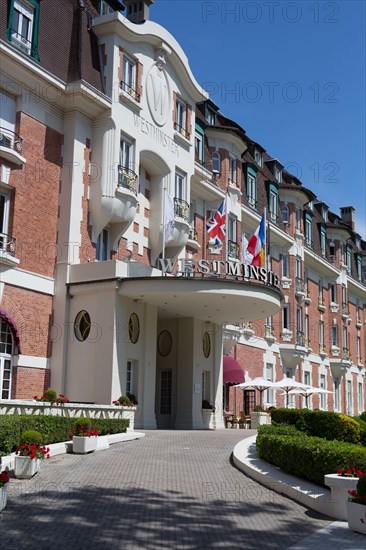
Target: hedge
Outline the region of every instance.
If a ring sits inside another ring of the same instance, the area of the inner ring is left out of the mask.
[[[259,457],[287,472],[324,486],[324,475],[336,472],[339,467],[349,466],[366,471],[366,448],[361,446],[341,441],[331,441],[321,438],[307,435],[291,426],[259,426],[256,444]]]
[[[4,415],[0,417],[0,456],[5,456],[16,450],[20,444],[21,434],[27,430],[38,430],[42,435],[44,445],[70,440],[70,434],[76,418],[63,417],[47,415]],[[125,432],[129,424],[129,419],[92,419],[92,425],[98,430],[100,435],[104,435]]]
[[[345,415],[337,413],[324,411],[311,411],[307,409],[276,409],[271,412],[272,423],[275,425],[285,424],[294,425],[298,429],[310,436],[314,436],[324,438],[330,440],[338,440],[356,444],[361,442],[361,434],[360,425],[355,419]]]

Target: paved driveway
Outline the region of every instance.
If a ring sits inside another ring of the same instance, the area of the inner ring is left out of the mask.
[[[12,480],[7,508],[0,514],[0,547],[6,550],[59,550],[90,550],[233,549],[274,550],[285,549],[329,523],[326,519],[288,499],[272,492],[246,477],[230,464],[230,455],[235,443],[254,433],[250,430],[219,430],[215,432],[201,431],[148,431],[144,439],[115,445],[108,450],[84,456],[74,455],[62,455],[44,462],[41,471],[31,481]]]

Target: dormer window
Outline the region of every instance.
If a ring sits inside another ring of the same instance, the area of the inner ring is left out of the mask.
[[[289,221],[289,210],[288,206],[283,206],[282,209],[282,220],[285,225],[288,225]]]
[[[327,208],[323,206],[322,209],[322,216],[324,221],[327,222],[328,220],[328,210]]]
[[[209,108],[207,108],[207,122],[211,125],[215,125],[216,123],[216,114]]]
[[[236,179],[237,181],[236,174],[236,158],[230,155],[229,162],[229,183],[235,184],[236,186]]]
[[[282,171],[276,164],[274,167],[274,176],[277,182],[281,182],[282,180]]]
[[[102,16],[107,14],[112,13],[115,11],[109,3],[105,0],[100,0],[100,15]]]
[[[212,172],[215,173],[219,174],[220,172],[221,164],[220,155],[218,152],[214,152],[212,155]]]
[[[38,60],[37,44],[38,38],[39,3],[33,0],[28,2],[24,0],[14,0],[12,8],[9,15],[9,23],[7,31],[7,37],[10,42],[24,53],[33,57]]]
[[[335,258],[336,254],[336,246],[334,241],[331,241],[329,244],[329,253],[331,258]]]
[[[262,167],[263,165],[263,156],[261,152],[259,150],[255,149],[254,156],[255,161],[258,166]]]

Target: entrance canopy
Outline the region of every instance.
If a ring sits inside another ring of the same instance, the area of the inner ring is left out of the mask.
[[[224,355],[223,358],[223,383],[226,384],[231,384],[231,385],[244,383],[245,379],[244,372],[239,363],[232,356]]]
[[[159,315],[166,318],[179,317],[194,317],[219,324],[225,324],[247,322],[271,316],[278,312],[282,295],[280,291],[265,285],[227,279],[176,277],[145,277],[147,278],[123,279],[120,283],[120,295],[128,297],[139,302],[147,303],[159,307]]]

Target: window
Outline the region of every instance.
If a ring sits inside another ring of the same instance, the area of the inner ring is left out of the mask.
[[[351,380],[347,380],[347,414],[351,415],[352,413],[352,382]]]
[[[282,257],[282,277],[284,277],[288,278],[289,276],[289,261],[288,254],[283,254]]]
[[[253,174],[247,173],[247,198],[249,206],[253,208],[257,209],[257,189],[256,178]]]
[[[98,236],[96,247],[96,259],[99,261],[106,261],[110,259],[109,236],[109,230],[107,229],[103,229],[102,233]]]
[[[302,279],[302,271],[301,258],[300,256],[296,256],[296,277],[300,279]]]
[[[254,155],[255,162],[261,167],[263,166],[263,157],[261,152],[256,149]]]
[[[346,305],[347,301],[347,291],[345,286],[343,284],[341,288],[342,296],[342,305]]]
[[[326,410],[326,395],[325,393],[321,393],[320,396],[320,409],[322,410]],[[320,375],[319,386],[320,388],[326,390],[326,376],[323,374]]]
[[[176,108],[175,129],[185,135],[186,131],[186,105],[183,101],[178,98],[176,100]]]
[[[1,399],[10,399],[11,397],[12,360],[12,356],[14,352],[13,337],[10,327],[4,320],[0,319],[0,391],[1,391],[0,395]]]
[[[351,275],[352,271],[352,252],[350,247],[348,246],[347,245],[346,254],[346,262],[348,274]]]
[[[9,209],[10,205],[10,197],[6,192],[2,191],[0,194],[0,250],[6,252],[13,252],[12,246],[15,247],[15,242],[8,234]]]
[[[288,206],[283,206],[282,209],[282,220],[284,224],[288,225],[289,221],[289,210]]]
[[[220,155],[218,152],[214,152],[212,155],[212,172],[215,173],[220,173],[221,165]]]
[[[307,246],[312,248],[313,246],[312,231],[312,218],[310,213],[309,212],[305,212],[305,217],[304,221],[305,225],[305,242]]]
[[[115,10],[110,6],[106,0],[100,0],[100,14],[101,16],[104,15],[111,13],[113,13]]]
[[[335,283],[331,283],[330,286],[330,298],[332,303],[337,303],[337,288]]]
[[[348,338],[347,327],[344,326],[342,332],[342,337],[344,351],[346,349],[348,349]]]
[[[282,323],[283,329],[289,330],[290,328],[290,308],[289,304],[286,304],[282,306]]]
[[[174,211],[175,215],[189,221],[189,206],[186,201],[187,193],[187,181],[186,174],[177,170],[175,174],[175,186],[174,207]]]
[[[301,307],[297,307],[297,335],[298,337],[297,344],[302,345],[304,345],[304,342],[302,342],[300,337],[302,334],[302,309]]]
[[[132,361],[127,361],[126,378],[126,394],[130,394],[133,393],[133,389],[132,370]]]
[[[322,216],[324,221],[327,222],[328,220],[328,210],[323,204],[322,209]]]
[[[211,109],[207,108],[207,120],[210,125],[215,125],[216,123],[216,115]]]
[[[323,280],[321,279],[319,279],[318,286],[318,294],[319,302],[322,303],[323,303]]]
[[[278,216],[277,212],[278,204],[278,198],[277,193],[271,190],[270,192],[269,201],[269,211],[270,219],[275,223],[279,222],[278,221]]]
[[[338,412],[340,409],[340,383],[339,379],[335,379],[337,380],[334,380],[334,408],[335,412]]]
[[[123,54],[122,73],[122,80],[121,84],[122,90],[136,99],[137,99],[136,94],[136,62],[130,57],[125,53]]]
[[[310,346],[309,331],[309,315],[307,314],[305,314],[304,323],[304,333],[305,345],[309,347]]]
[[[332,325],[331,328],[331,340],[332,346],[338,347],[338,329],[337,325]]]
[[[134,167],[133,161],[134,153],[134,149],[133,142],[126,137],[124,135],[122,138],[121,136],[120,155],[120,165],[125,168],[129,168],[130,169]]]
[[[234,183],[235,185],[237,180],[236,173],[236,158],[230,155],[229,162],[229,183]]]
[[[310,386],[311,386],[311,376],[310,372],[306,371],[304,371],[304,384]]]
[[[269,363],[266,363],[266,380],[268,380],[272,382],[274,381],[274,368],[273,364]],[[274,390],[272,389],[267,389],[265,399],[267,406],[271,406],[275,404],[274,401]]]
[[[203,164],[204,154],[203,143],[204,143],[203,139],[203,135],[197,132],[195,134],[195,160],[201,164]]]
[[[361,340],[360,336],[357,336],[356,343],[356,348],[357,358],[359,362],[361,359]]]
[[[299,231],[301,231],[301,212],[300,208],[296,207],[295,213],[296,229]]]
[[[323,257],[326,257],[326,234],[324,230],[322,229],[321,228],[320,235],[320,241],[321,253]]]
[[[235,258],[239,258],[239,247],[237,243],[237,217],[230,215],[228,218],[228,256]]]
[[[358,411],[360,415],[362,413],[364,409],[363,402],[363,384],[362,382],[358,382]]]
[[[358,281],[362,282],[362,259],[360,255],[358,253],[356,256],[356,261],[357,277]]]
[[[38,35],[39,2],[36,0],[14,0],[13,7],[9,13],[9,23],[7,33],[8,40],[15,46],[28,55],[30,55],[39,61],[37,49]]]
[[[281,182],[282,180],[282,171],[279,167],[275,165],[274,168],[274,176],[277,182]]]
[[[318,327],[319,333],[319,342],[320,350],[324,349],[324,323],[323,321],[319,321],[319,329]]]
[[[336,250],[334,241],[331,241],[329,244],[329,253],[331,258],[334,259],[336,255]]]

